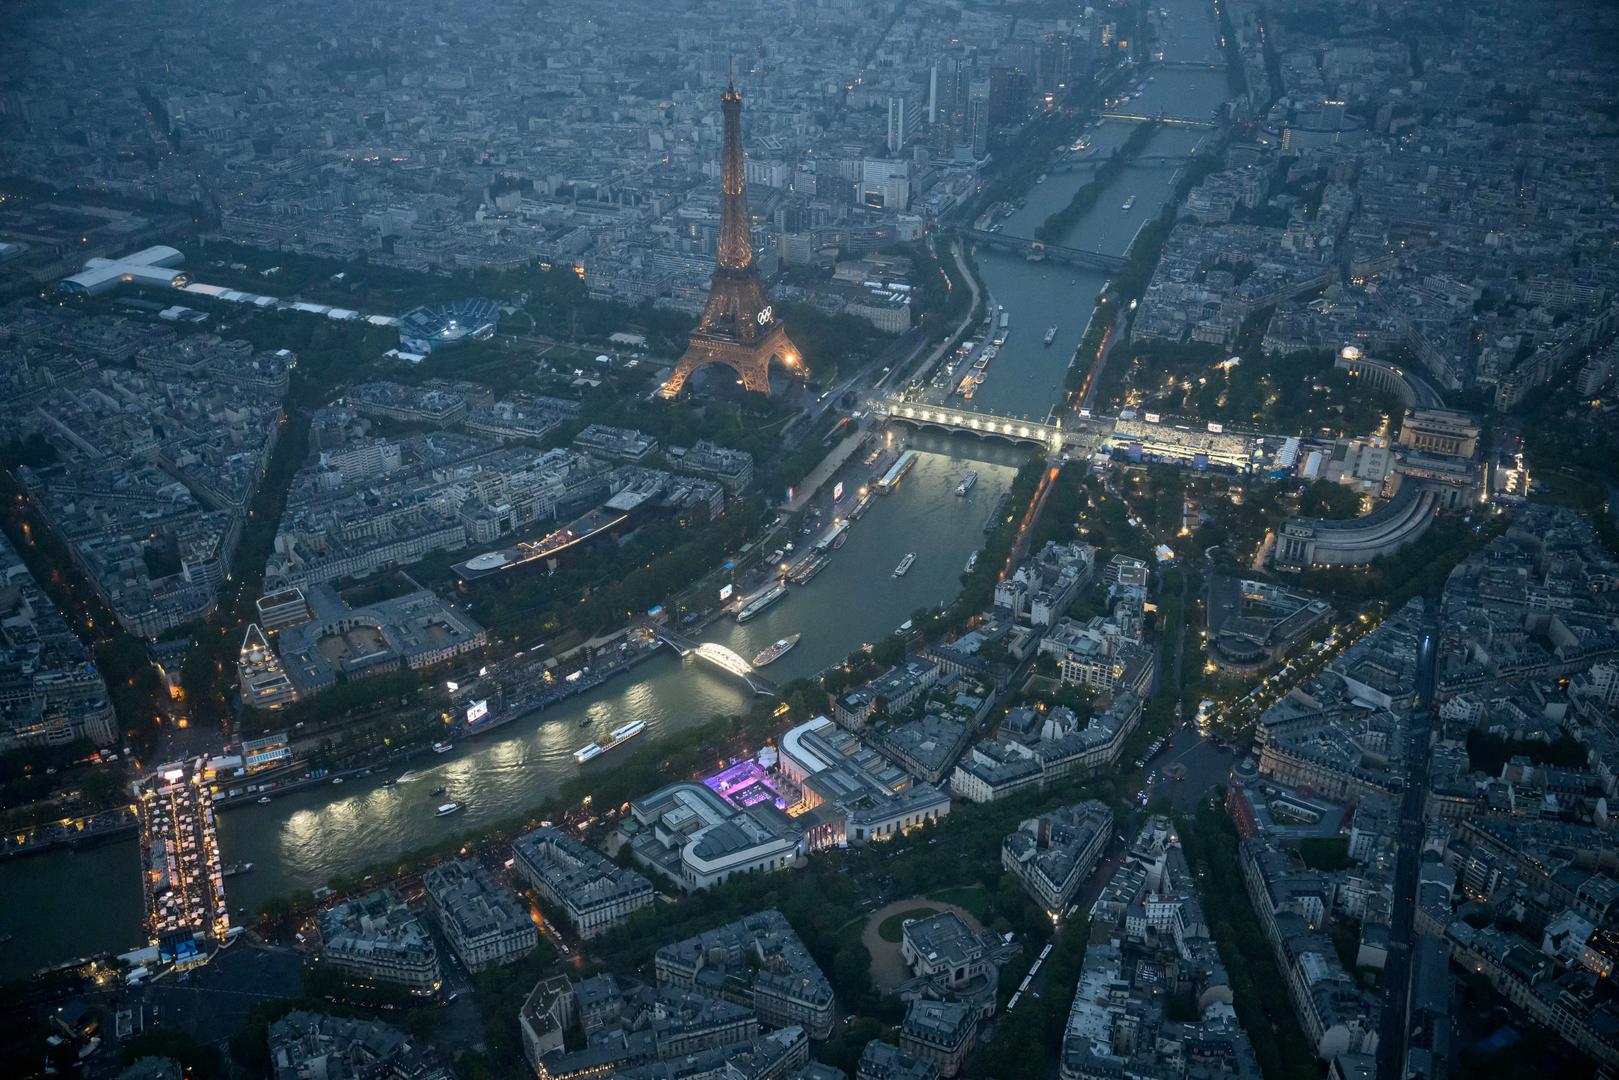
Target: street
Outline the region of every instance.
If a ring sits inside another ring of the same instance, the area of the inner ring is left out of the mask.
[[[1429,602],[1418,666],[1416,686],[1417,704],[1409,726],[1407,785],[1401,804],[1398,853],[1395,873],[1393,917],[1390,929],[1391,948],[1384,973],[1384,991],[1377,1056],[1379,1076],[1401,1076],[1406,1052],[1407,1024],[1413,968],[1411,961],[1414,932],[1414,900],[1420,874],[1424,805],[1426,796],[1434,690],[1436,683],[1438,614],[1436,601]]]

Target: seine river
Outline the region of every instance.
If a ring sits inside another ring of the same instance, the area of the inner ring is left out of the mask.
[[[384,774],[228,810],[219,817],[224,861],[255,863],[255,871],[226,881],[231,905],[252,911],[263,901],[535,807],[578,771],[571,752],[621,722],[645,720],[649,733],[615,754],[643,753],[662,736],[747,707],[751,695],[729,675],[670,652],[586,694],[462,744],[451,755],[416,764],[416,778],[384,789]],[[779,637],[802,632],[799,646],[768,670],[777,682],[812,673],[892,631],[916,609],[953,598],[965,561],[983,542],[986,517],[1027,451],[1001,443],[915,432],[908,437],[921,458],[894,494],[877,498],[824,572],[750,623],[717,622],[703,635],[748,657]],[[0,936],[13,935],[0,954],[0,978],[141,942],[137,844],[127,841],[79,852],[52,853],[0,863]],[[1044,418],[1058,401],[1064,373],[1106,274],[980,250],[977,261],[989,294],[1010,313],[1010,336],[971,405],[988,412]],[[1156,216],[1170,193],[1177,162],[1128,168],[1061,242],[1066,245],[1122,255],[1142,224]],[[1123,112],[1203,121],[1228,90],[1221,70],[1161,69]],[[1169,14],[1164,24],[1166,60],[1217,64],[1221,60],[1211,11],[1203,0],[1159,0]],[[1006,234],[1028,237],[1090,177],[1087,169],[1053,173],[1026,193],[1026,205],[1003,223]],[[1185,156],[1209,131],[1201,127],[1163,125],[1143,154]],[[1108,121],[1090,132],[1099,161],[1130,133],[1129,121]],[[469,807],[460,815],[438,820],[429,791],[441,783]],[[978,469],[981,479],[966,498],[953,493],[966,469]],[[914,550],[917,562],[904,578],[892,577],[895,564]],[[1051,347],[1041,343],[1048,325],[1059,329]],[[1120,209],[1128,195],[1137,196],[1130,211]]]

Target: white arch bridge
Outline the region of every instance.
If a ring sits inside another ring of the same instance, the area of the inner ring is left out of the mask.
[[[648,623],[644,628],[662,642],[674,649],[682,656],[693,655],[741,679],[757,695],[774,695],[777,691],[776,684],[758,674],[750,663],[727,647],[711,642],[699,642],[662,625]]]
[[[1059,424],[1051,424],[944,406],[900,401],[892,398],[883,397],[870,400],[867,405],[873,413],[886,419],[903,421],[919,426],[931,426],[954,432],[962,432],[1038,445],[1050,452],[1061,452],[1068,434]]]

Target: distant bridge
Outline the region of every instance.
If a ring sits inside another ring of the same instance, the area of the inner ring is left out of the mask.
[[[665,626],[648,622],[644,628],[665,644],[676,650],[682,657],[693,655],[741,679],[754,694],[770,696],[777,692],[776,684],[758,675],[750,663],[727,647],[712,642],[699,642]]]
[[[1072,264],[1105,271],[1117,271],[1126,264],[1124,257],[1087,250],[1040,242],[1006,234],[974,229],[961,229],[960,234],[968,240],[982,245],[1025,255],[1039,251],[1047,260]]]
[[[1051,173],[1069,173],[1097,167],[1106,162],[1108,158],[1096,155],[1088,157],[1067,157],[1049,167],[1047,171]],[[1193,160],[1194,154],[1173,154],[1142,155],[1123,160],[1122,164],[1126,167],[1151,164],[1172,163],[1188,163]]]
[[[1064,446],[1067,433],[1062,426],[937,405],[899,401],[891,397],[872,398],[868,404],[871,411],[885,419],[903,421],[918,426],[929,426],[951,431],[1000,438],[1015,442],[1033,443],[1051,452],[1059,452]]]
[[[1188,126],[1209,129],[1214,129],[1217,125],[1210,121],[1205,121],[1159,115],[1129,114],[1114,112],[1101,113],[1102,119],[1138,122],[1146,122],[1151,121],[1166,124]]]

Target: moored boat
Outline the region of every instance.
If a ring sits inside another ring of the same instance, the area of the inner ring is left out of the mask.
[[[740,609],[736,617],[739,623],[746,622],[762,612],[786,595],[786,586],[778,582],[762,593],[756,596]]]

